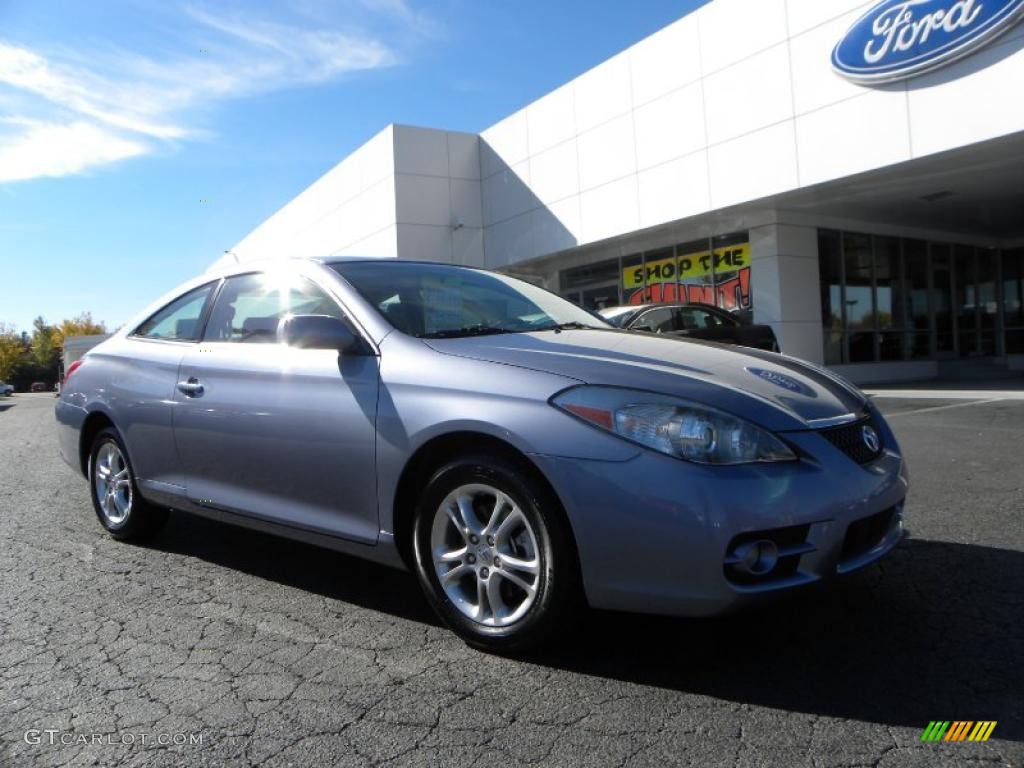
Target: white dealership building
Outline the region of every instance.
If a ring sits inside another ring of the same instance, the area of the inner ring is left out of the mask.
[[[1024,367],[1024,27],[1020,0],[714,0],[478,134],[401,125],[389,125],[231,248],[229,259],[346,254],[433,260],[487,267],[526,276],[586,306],[686,300],[753,309],[754,319],[773,325],[784,352],[838,368],[862,382]]]

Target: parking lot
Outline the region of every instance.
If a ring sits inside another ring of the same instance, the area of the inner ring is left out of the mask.
[[[318,549],[178,514],[158,540],[148,547],[119,544],[102,532],[89,503],[87,484],[56,456],[51,395],[18,395],[0,402],[0,766],[480,765],[485,766],[863,766],[1024,765],[1024,399],[989,393],[894,393],[879,398],[909,458],[913,487],[906,514],[910,536],[887,560],[845,580],[729,618],[697,621],[594,613],[559,645],[524,660],[499,659],[470,650],[435,621],[411,576]],[[922,730],[933,720],[997,720],[987,743],[921,743]],[[141,744],[162,734],[198,736],[202,744]]]

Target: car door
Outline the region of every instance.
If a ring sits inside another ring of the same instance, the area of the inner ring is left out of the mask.
[[[105,362],[112,373],[102,390],[102,398],[108,405],[129,452],[138,483],[151,500],[170,504],[184,493],[184,482],[173,435],[173,397],[179,367],[185,352],[196,347],[199,341],[202,321],[220,281],[214,280],[190,290],[170,301],[145,320],[122,341],[103,345],[92,353],[96,358]]]
[[[186,353],[180,367],[175,402],[174,435],[184,471],[188,498],[195,503],[366,543],[377,541],[378,529],[375,458],[375,428],[379,382],[378,359],[369,348],[363,353],[297,349],[277,343],[276,329],[279,319],[287,314],[326,314],[349,320],[334,298],[308,278],[289,270],[278,273],[251,273],[227,278],[214,301],[200,346]]]

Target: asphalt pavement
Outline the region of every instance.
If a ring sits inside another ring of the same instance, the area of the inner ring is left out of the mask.
[[[94,518],[85,482],[56,456],[51,394],[0,398],[0,766],[488,766],[836,766],[1023,766],[1024,754],[1024,401],[981,393],[974,397],[899,392],[879,397],[910,461],[913,487],[906,514],[910,537],[885,561],[826,588],[816,589],[729,618],[698,621],[593,613],[558,645],[523,660],[502,659],[474,652],[437,624],[411,576],[326,551],[175,513],[162,536],[147,547],[114,542]],[[922,731],[933,720],[998,721],[986,743],[921,742]]]

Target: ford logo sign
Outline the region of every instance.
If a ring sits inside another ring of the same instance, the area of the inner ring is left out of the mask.
[[[835,48],[832,55],[832,64],[835,71],[848,79],[861,84],[880,84],[904,79],[936,69],[973,52],[1010,28],[1024,17],[1024,0],[883,0],[857,21]]]

